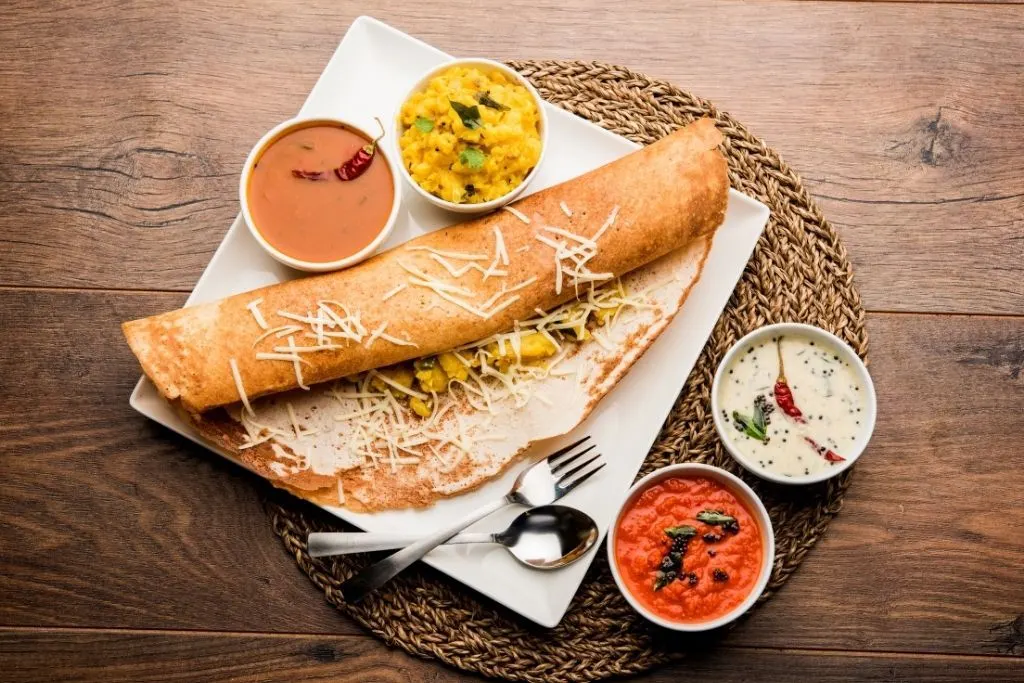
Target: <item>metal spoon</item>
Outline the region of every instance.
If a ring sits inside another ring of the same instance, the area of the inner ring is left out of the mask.
[[[446,544],[495,543],[502,545],[521,563],[537,569],[555,569],[567,566],[582,557],[598,540],[598,529],[593,519],[581,510],[561,505],[545,505],[526,510],[513,520],[505,530],[495,533],[461,533],[449,540]],[[317,557],[402,548],[418,540],[420,536],[402,533],[330,532],[313,532],[308,536],[308,552],[313,557]]]

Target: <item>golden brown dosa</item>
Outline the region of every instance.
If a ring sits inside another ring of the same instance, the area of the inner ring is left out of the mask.
[[[262,477],[300,497],[322,505],[340,505],[358,512],[425,507],[444,497],[462,494],[492,480],[519,461],[533,442],[566,433],[581,423],[648,349],[674,318],[700,278],[713,242],[709,236],[623,276],[623,289],[637,293],[653,286],[658,288],[644,300],[655,307],[625,311],[615,325],[605,329],[612,344],[606,349],[592,339],[577,346],[562,368],[576,371],[572,379],[551,377],[536,380],[535,393],[548,396],[548,404],[533,398],[521,407],[501,406],[495,415],[464,404],[455,412],[463,430],[471,433],[477,425],[489,438],[504,433],[504,438],[473,443],[471,456],[434,441],[453,466],[444,466],[424,448],[410,448],[402,454],[420,451],[420,462],[393,469],[346,463],[346,446],[359,439],[351,432],[352,425],[336,419],[336,414],[351,414],[359,402],[348,400],[342,405],[330,385],[317,385],[307,392],[298,390],[259,399],[252,404],[261,423],[288,428],[289,420],[281,406],[292,405],[303,428],[313,427],[316,433],[297,438],[287,432],[252,447],[241,446],[249,440],[238,405],[190,417],[198,431]],[[387,450],[380,448],[379,457],[386,463]],[[389,419],[397,434],[402,431],[398,424]],[[311,455],[318,448],[321,457]],[[292,466],[301,459],[303,466]]]
[[[536,239],[542,222],[525,223],[511,213],[502,211],[426,235],[344,271],[285,282],[213,302],[123,324],[124,334],[146,373],[164,396],[195,415],[240,400],[229,362],[235,360],[249,398],[295,389],[299,381],[292,362],[258,360],[254,354],[282,344],[272,336],[253,348],[254,341],[263,331],[247,306],[262,298],[260,309],[272,328],[287,323],[276,311],[304,314],[325,299],[343,302],[370,331],[387,322],[387,334],[415,345],[401,345],[381,340],[371,346],[350,343],[343,349],[306,354],[302,372],[307,384],[323,382],[445,350],[507,330],[539,308],[547,310],[574,298],[574,287],[566,286],[556,294],[554,250]],[[637,152],[575,179],[537,193],[514,204],[525,216],[561,216],[561,202],[572,208],[572,216],[560,218],[559,224],[580,235],[593,236],[606,217],[618,213],[615,221],[600,240],[600,249],[586,266],[594,273],[624,274],[710,234],[724,219],[728,187],[726,161],[717,148],[722,138],[711,119],[703,119]],[[476,301],[487,301],[510,284],[534,281],[517,292],[518,300],[488,318],[481,317],[454,305],[430,289],[412,285],[384,301],[384,293],[411,279],[405,265],[434,274],[442,273],[428,252],[416,248],[487,254],[495,252],[495,226],[500,231],[510,258],[506,276],[486,279],[481,273],[470,272],[458,281],[472,290]]]

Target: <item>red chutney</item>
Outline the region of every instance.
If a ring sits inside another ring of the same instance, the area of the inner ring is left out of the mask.
[[[713,620],[733,610],[749,596],[758,580],[762,564],[763,549],[760,529],[752,514],[728,488],[714,480],[702,477],[674,477],[662,481],[643,492],[623,513],[619,522],[615,545],[615,558],[619,572],[631,595],[653,613],[667,620],[692,623]],[[654,587],[660,566],[673,544],[665,529],[688,524],[696,529],[696,535],[688,539],[679,577],[656,591]],[[697,521],[697,514],[707,510],[718,511],[735,518],[739,526],[739,532],[731,533],[720,526]],[[722,537],[717,542],[706,542],[703,536],[710,533]],[[696,574],[696,584],[689,575]]]

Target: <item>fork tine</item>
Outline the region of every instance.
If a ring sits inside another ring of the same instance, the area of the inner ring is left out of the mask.
[[[561,483],[566,481],[571,477],[576,474],[595,461],[601,458],[601,454],[598,453],[591,458],[567,472],[558,477],[557,483],[561,484]]]
[[[556,475],[561,471],[580,458],[596,448],[596,444],[592,444],[578,453],[568,458],[561,461],[555,466],[551,467],[551,474]]]
[[[605,467],[605,463],[601,463],[599,466],[583,474],[573,481],[565,485],[561,484],[556,485],[556,487],[561,493],[560,497],[563,496],[571,491],[588,479],[593,475]]]
[[[590,438],[588,435],[546,457],[545,460],[550,464],[554,463],[555,460],[576,448],[578,446]]]

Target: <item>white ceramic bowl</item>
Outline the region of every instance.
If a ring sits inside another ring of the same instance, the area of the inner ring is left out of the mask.
[[[545,157],[548,145],[549,124],[543,101],[534,87],[520,74],[502,63],[482,58],[465,58],[447,62],[428,71],[405,95],[399,103],[394,119],[395,141],[399,154],[399,168],[403,177],[416,193],[435,206],[453,212],[465,214],[476,214],[485,213],[499,208],[511,202],[521,194],[536,175]],[[429,80],[455,66],[479,67],[486,70],[495,70],[501,72],[527,89],[535,103],[539,114],[539,131],[541,139],[541,152],[537,163],[518,186],[504,195],[488,202],[468,204],[460,204],[447,201],[433,195],[420,187],[410,175],[401,157],[401,137],[404,131],[400,118],[400,111],[405,102],[414,94],[423,90]]]
[[[707,465],[694,463],[683,463],[659,469],[642,478],[628,491],[625,499],[619,507],[607,536],[606,549],[613,577],[620,591],[635,610],[649,621],[665,628],[683,632],[701,632],[721,627],[735,620],[748,611],[764,591],[770,577],[775,553],[775,546],[773,526],[765,506],[750,487],[739,478],[723,469]],[[717,481],[734,493],[756,519],[760,530],[763,550],[761,571],[754,588],[744,601],[731,611],[715,619],[701,622],[677,622],[668,620],[653,613],[636,600],[624,583],[619,571],[615,555],[615,544],[621,516],[639,495],[650,487],[666,479],[680,476],[705,477]]]
[[[779,323],[759,328],[743,337],[727,352],[716,370],[711,392],[711,406],[714,423],[720,439],[727,450],[745,469],[762,478],[778,483],[792,485],[812,484],[826,480],[839,474],[849,468],[857,461],[869,442],[875,426],[877,412],[876,395],[872,379],[861,359],[846,343],[834,335],[818,327],[797,323]],[[735,431],[727,419],[722,415],[719,400],[719,388],[724,370],[728,368],[735,356],[750,345],[780,334],[802,334],[833,346],[844,361],[848,362],[864,388],[866,401],[864,423],[852,447],[843,451],[844,461],[833,466],[805,476],[785,476],[762,467],[745,453],[733,438]]]
[[[240,177],[239,192],[242,214],[252,236],[268,254],[281,263],[296,269],[309,272],[325,272],[349,267],[370,257],[389,236],[397,220],[401,201],[401,185],[396,167],[383,145],[377,145],[374,163],[383,162],[387,164],[391,174],[393,189],[393,202],[387,221],[375,239],[360,251],[343,259],[327,262],[315,262],[298,259],[283,253],[271,245],[259,231],[249,209],[248,190],[251,173],[266,148],[279,138],[294,130],[318,124],[335,125],[351,129],[371,141],[377,133],[372,134],[364,127],[342,119],[328,117],[292,118],[276,126],[265,134],[252,149],[246,160]]]

